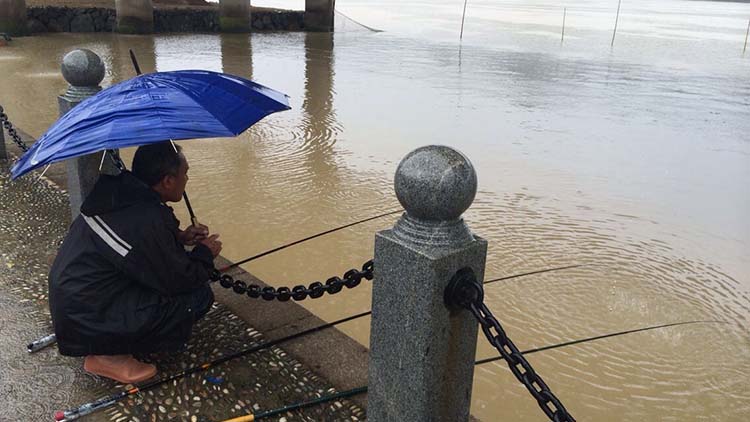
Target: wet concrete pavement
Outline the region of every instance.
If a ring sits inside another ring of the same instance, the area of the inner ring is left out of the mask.
[[[82,370],[82,358],[61,357],[54,346],[33,354],[26,353],[26,343],[51,332],[47,298],[47,270],[70,222],[66,192],[49,181],[33,176],[10,182],[8,161],[0,161],[0,333],[0,421],[50,421],[55,410],[66,409],[121,391],[124,387],[113,381],[89,375]],[[105,410],[82,418],[87,421],[219,421],[254,411],[267,410],[333,392],[330,384],[280,348],[272,348],[236,359],[211,369],[128,398]],[[193,337],[186,351],[172,356],[150,356],[164,376],[242,350],[264,340],[264,336],[222,304],[217,304],[195,328]],[[333,421],[364,420],[364,411],[350,401],[341,400],[282,415],[268,419],[279,421]]]

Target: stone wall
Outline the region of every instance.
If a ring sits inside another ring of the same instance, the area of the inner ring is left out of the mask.
[[[27,23],[29,31],[33,33],[46,32],[112,32],[115,21],[115,10],[103,8],[33,7],[29,7],[27,11],[28,19]],[[219,15],[217,10],[167,9],[163,10],[155,9],[154,14],[155,32],[219,32]],[[258,31],[295,31],[304,30],[303,11],[258,11],[252,13],[252,29]]]

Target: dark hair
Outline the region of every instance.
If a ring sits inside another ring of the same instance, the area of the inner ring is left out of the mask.
[[[179,145],[173,144],[170,140],[158,143],[145,145],[141,146],[137,149],[132,162],[132,173],[139,179],[151,187],[157,184],[167,175],[176,175],[181,164],[181,160],[178,153],[182,149]]]

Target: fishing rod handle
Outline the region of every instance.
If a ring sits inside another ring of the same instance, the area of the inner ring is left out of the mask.
[[[38,351],[56,342],[56,334],[50,334],[43,337],[27,345],[27,349],[28,353],[33,353]]]
[[[255,416],[251,414],[223,421],[224,422],[251,422],[255,421]]]
[[[72,421],[89,414],[97,410],[105,408],[117,402],[118,398],[110,396],[103,399],[100,399],[94,402],[88,403],[81,406],[76,409],[64,411],[59,411],[55,412],[54,417],[56,422],[67,422]]]

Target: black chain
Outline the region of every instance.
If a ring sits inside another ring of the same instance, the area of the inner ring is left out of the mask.
[[[20,138],[20,137],[5,113],[3,108],[4,107],[0,106],[0,121],[2,125],[7,131],[14,143],[24,152],[28,151],[28,147]]]
[[[457,305],[470,310],[479,322],[486,337],[492,346],[496,348],[518,380],[522,383],[537,401],[540,407],[552,422],[575,422],[574,418],[570,415],[562,404],[532,367],[512,341],[507,335],[499,322],[483,302],[483,287],[471,269],[466,268],[458,271],[446,289],[445,294],[445,300],[448,305]]]
[[[222,275],[218,270],[214,270],[210,276],[211,281],[219,281],[222,287],[233,290],[236,294],[245,294],[251,298],[262,298],[267,301],[278,300],[282,302],[290,300],[301,301],[308,297],[315,299],[320,297],[327,293],[331,295],[338,293],[345,287],[349,289],[356,287],[361,283],[362,279],[373,280],[373,260],[369,260],[362,266],[362,270],[351,269],[345,273],[342,278],[336,276],[328,279],[324,284],[318,281],[311,283],[307,288],[303,285],[298,285],[292,288],[286,287],[275,288],[270,286],[264,287],[254,284],[248,284],[241,280],[236,280],[229,274]]]

